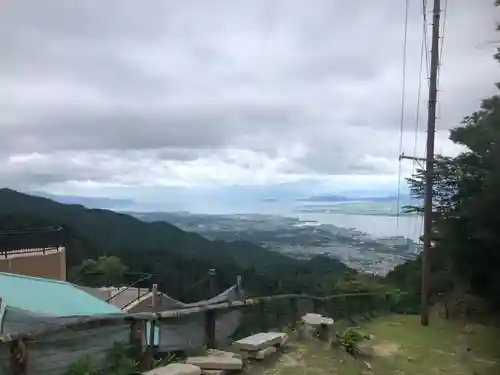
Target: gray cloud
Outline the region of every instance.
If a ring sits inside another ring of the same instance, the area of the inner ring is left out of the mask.
[[[291,156],[288,164],[279,164],[281,173],[354,174],[394,173],[398,155],[404,2],[384,1],[338,1],[317,0],[306,2],[297,0],[213,1],[79,1],[21,0],[9,3],[0,15],[0,47],[3,53],[0,69],[0,158],[7,160],[10,155],[38,152],[49,156],[42,162],[12,163],[1,171],[13,181],[25,180],[40,184],[70,180],[121,181],[103,160],[96,164],[53,163],[56,153],[73,151],[86,161],[93,152],[113,158],[114,169],[118,159],[130,167],[130,159],[148,160],[140,167],[154,171],[154,162],[175,161],[186,162],[220,157],[224,149],[238,148],[263,153],[272,161],[279,156],[278,149],[288,149],[300,143],[305,155]],[[462,117],[477,108],[480,99],[492,93],[498,67],[492,59],[495,15],[492,1],[456,0],[449,2],[441,79],[439,130],[456,126]],[[418,2],[411,2],[408,45],[407,104],[404,141],[408,153],[412,152],[422,22]],[[34,173],[21,172],[29,163]],[[425,103],[420,111],[425,121]]]

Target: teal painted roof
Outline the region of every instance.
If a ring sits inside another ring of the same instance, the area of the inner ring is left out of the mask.
[[[84,315],[105,314],[121,313],[120,309],[88,294],[69,283],[61,281],[47,279],[0,272],[0,296],[4,305],[19,308],[24,310],[56,316]]]

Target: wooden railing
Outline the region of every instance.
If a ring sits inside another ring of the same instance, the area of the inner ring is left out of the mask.
[[[78,317],[64,325],[50,324],[40,329],[0,336],[0,363],[8,366],[14,375],[26,375],[43,374],[33,369],[28,372],[28,358],[35,358],[35,362],[44,364],[52,362],[43,353],[43,363],[36,360],[37,356],[27,355],[31,346],[47,348],[48,342],[54,344],[54,337],[62,337],[69,332],[77,333],[95,332],[112,327],[129,327],[128,340],[133,352],[133,357],[147,368],[152,361],[155,344],[154,337],[155,327],[181,320],[194,315],[204,315],[204,345],[209,348],[216,348],[216,315],[236,310],[242,311],[243,315],[241,325],[244,329],[239,333],[244,335],[273,328],[293,327],[303,313],[312,311],[319,312],[332,317],[336,320],[352,320],[357,316],[368,318],[374,313],[394,312],[395,301],[408,294],[402,293],[385,294],[377,293],[355,293],[320,297],[297,294],[291,294],[260,297],[196,307],[152,313],[115,314],[103,316]],[[61,369],[50,368],[51,375],[63,374],[67,369],[68,364],[58,357],[61,362]],[[9,358],[1,354],[6,352],[1,350],[6,344],[9,348]],[[145,336],[149,337],[149,345],[145,345]],[[273,326],[268,320],[274,316]],[[64,346],[57,355],[62,356],[61,352]],[[69,355],[74,359],[76,355]],[[252,313],[252,309],[258,309]]]

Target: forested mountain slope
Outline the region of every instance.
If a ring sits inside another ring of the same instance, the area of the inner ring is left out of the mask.
[[[195,233],[186,232],[170,224],[163,222],[145,223],[131,216],[101,209],[88,209],[80,205],[70,205],[58,203],[46,198],[28,195],[9,189],[0,189],[0,229],[14,229],[29,228],[50,225],[63,225],[67,234],[68,248],[68,267],[76,266],[86,259],[94,259],[103,255],[119,257],[129,270],[136,272],[155,273],[155,279],[164,290],[177,297],[188,299],[195,299],[205,292],[202,282],[197,288],[191,288],[192,284],[205,277],[208,269],[213,268],[217,269],[219,283],[221,288],[234,282],[236,275],[243,275],[246,288],[255,293],[300,292],[325,293],[332,288],[336,280],[347,271],[354,272],[337,260],[323,257],[309,261],[298,260],[244,241],[232,242],[210,241]]]

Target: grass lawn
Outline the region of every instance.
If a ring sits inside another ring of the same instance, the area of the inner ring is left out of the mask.
[[[360,323],[360,328],[363,332],[374,335],[374,355],[370,357],[354,359],[338,348],[329,348],[324,342],[314,342],[292,341],[290,348],[274,362],[269,361],[259,365],[253,365],[250,374],[298,375],[307,374],[316,375],[351,375],[368,374],[401,375],[430,375],[435,374],[452,375],[500,375],[500,330],[490,326],[475,324],[467,324],[463,321],[447,321],[434,317],[429,327],[421,327],[418,316],[396,315],[376,318],[372,321]]]

